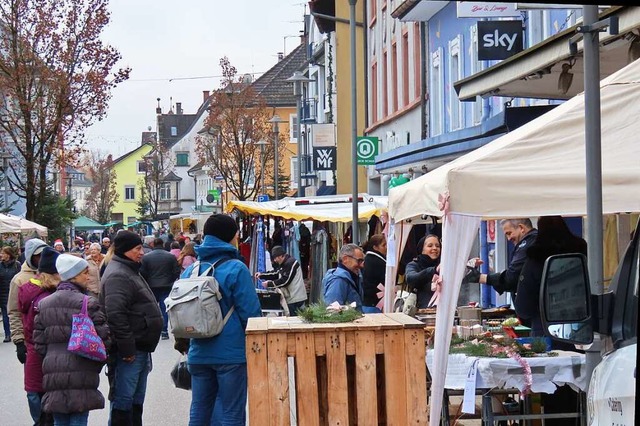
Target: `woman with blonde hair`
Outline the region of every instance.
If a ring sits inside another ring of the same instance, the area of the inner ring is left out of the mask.
[[[189,266],[195,262],[197,258],[197,255],[194,248],[195,247],[194,243],[190,242],[183,247],[177,259],[182,271],[183,271]]]
[[[88,294],[97,298],[101,290],[100,281],[100,267],[105,255],[101,253],[101,245],[98,243],[92,243],[89,248],[86,259],[89,266],[89,273],[90,277],[87,289]]]
[[[100,279],[103,275],[107,265],[112,258],[114,254],[115,246],[111,245],[108,249],[101,262],[99,265],[99,273]]]

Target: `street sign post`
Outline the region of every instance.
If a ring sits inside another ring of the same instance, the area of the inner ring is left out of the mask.
[[[357,137],[357,165],[371,165],[375,164],[375,158],[378,154],[379,146],[379,137],[368,136],[364,137]]]

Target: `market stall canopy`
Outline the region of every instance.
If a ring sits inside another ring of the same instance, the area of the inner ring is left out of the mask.
[[[103,225],[105,228],[115,226],[124,224],[122,223],[124,222],[116,221],[112,221],[104,224]]]
[[[73,224],[75,229],[83,231],[98,230],[104,230],[105,226],[94,220],[88,217],[84,216],[80,216],[74,220]]]
[[[296,197],[289,197],[279,200],[263,202],[239,201],[230,201],[225,208],[229,212],[236,210],[249,215],[269,215],[294,220],[313,220],[335,222],[352,222],[352,199],[350,195],[334,195],[336,196]],[[387,208],[387,196],[374,196],[361,192],[358,203],[358,219],[366,220],[375,215],[380,216]]]
[[[439,199],[444,200],[448,194],[448,212],[488,218],[529,217],[545,215],[577,216],[586,214],[586,186],[584,109],[585,99],[582,93],[517,129],[481,147],[402,186],[389,190],[389,215],[397,222],[408,219],[418,220],[426,215],[442,216]],[[640,59],[601,81],[601,128],[603,213],[640,212],[640,144],[636,138],[640,133],[640,121],[636,119],[640,114]]]
[[[0,214],[0,233],[19,233],[26,235],[36,234],[40,237],[46,237],[48,234],[48,228],[39,224],[17,216],[2,214]]]

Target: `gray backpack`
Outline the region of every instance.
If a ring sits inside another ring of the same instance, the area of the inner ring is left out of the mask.
[[[165,300],[166,311],[168,315],[170,329],[176,338],[209,338],[220,334],[235,308],[233,305],[224,317],[219,302],[222,296],[219,288],[219,284],[214,275],[216,267],[230,259],[226,258],[219,260],[205,270],[203,274],[199,274],[200,262],[195,262],[190,277],[178,279],[173,285],[170,294]]]

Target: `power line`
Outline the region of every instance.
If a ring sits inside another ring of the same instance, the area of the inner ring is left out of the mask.
[[[161,81],[169,81],[167,82],[186,80],[208,79],[219,78],[223,78],[223,75],[212,75],[208,76],[202,76],[180,77],[160,78],[138,79],[129,79],[125,82],[140,82]],[[264,74],[264,72],[246,72],[245,74],[257,75],[258,74]]]

